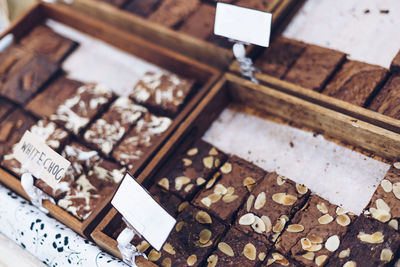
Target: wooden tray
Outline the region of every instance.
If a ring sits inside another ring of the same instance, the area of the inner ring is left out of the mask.
[[[29,10],[4,33],[0,37],[1,38],[9,33],[13,33],[17,39],[21,38],[34,27],[49,18],[69,26],[106,42],[127,52],[179,75],[195,79],[200,85],[198,89],[178,115],[174,119],[170,127],[164,134],[162,138],[154,145],[154,149],[147,154],[143,158],[130,173],[136,176],[161,146],[181,123],[184,119],[215,83],[221,75],[219,71],[173,51],[148,42],[138,37],[110,26],[95,19],[82,14],[62,5],[58,5],[42,3],[38,3]],[[62,222],[81,235],[88,237],[97,222],[97,218],[102,217],[106,211],[110,197],[102,202],[85,221],[80,221],[59,207],[48,202],[43,205],[49,210],[51,215]],[[0,181],[21,195],[27,198],[25,193],[20,184],[20,180],[0,168]]]
[[[161,172],[167,161],[180,146],[186,144],[188,138],[200,138],[224,108],[231,103],[235,103],[245,107],[249,107],[258,111],[268,113],[269,117],[291,122],[299,127],[318,132],[329,138],[366,153],[372,153],[382,160],[391,160],[400,156],[400,135],[354,118],[287,94],[268,87],[256,84],[228,73],[217,83],[187,118],[139,176],[137,180],[145,185],[152,183],[156,177],[161,177],[156,173]],[[115,231],[122,221],[121,216],[113,207],[96,228],[91,235],[95,242],[101,247],[116,256],[120,256],[117,247],[117,242],[111,237],[111,233]]]
[[[72,8],[87,15],[89,15],[106,23],[142,37],[148,40],[168,48],[184,54],[222,70],[227,70],[233,59],[233,54],[231,50],[220,47],[211,43],[171,29],[159,24],[154,23],[134,14],[128,12],[106,3],[93,0],[75,0],[71,5]],[[288,14],[292,15],[291,11],[297,6],[302,4],[305,0],[273,0],[277,3],[271,4],[271,10],[265,10],[273,13],[273,29],[276,30],[284,19]],[[255,47],[251,46],[248,51]]]

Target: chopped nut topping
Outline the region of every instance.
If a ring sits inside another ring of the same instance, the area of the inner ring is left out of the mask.
[[[211,231],[207,229],[204,229],[200,232],[199,237],[199,241],[201,244],[205,244],[209,242],[211,238],[212,234],[212,232]]]
[[[273,201],[274,201],[279,204],[290,206],[294,204],[297,200],[297,197],[294,196],[289,194],[283,193],[277,193],[272,196]]]
[[[216,266],[218,262],[218,256],[216,255],[212,255],[207,259],[208,265],[207,263],[207,267],[216,267]]]
[[[345,214],[342,214],[340,215],[336,218],[336,222],[340,225],[344,227],[349,225],[351,221],[349,217]]]
[[[336,214],[338,215],[342,215],[346,214],[346,210],[342,209],[344,208],[338,207],[336,209]]]
[[[239,222],[240,225],[252,225],[255,221],[255,215],[251,213],[248,213],[240,217]]]
[[[176,252],[171,244],[167,242],[163,247],[163,250],[172,255],[175,255],[176,253]]]
[[[211,203],[214,203],[218,202],[221,198],[222,197],[221,194],[215,193],[208,196],[208,197],[211,201]]]
[[[266,253],[262,252],[260,254],[259,252],[258,258],[260,261],[264,261],[265,257],[266,257]]]
[[[397,169],[400,169],[400,162],[396,162],[392,165]]]
[[[319,244],[323,243],[323,239],[322,237],[317,235],[313,233],[311,233],[307,235],[307,238],[314,244]]]
[[[182,202],[178,207],[178,212],[182,212],[189,204],[186,200],[185,202]]]
[[[184,190],[184,191],[188,193],[189,192],[191,191],[194,186],[194,184],[190,184],[186,186]]]
[[[315,262],[317,266],[320,266],[324,264],[324,263],[328,257],[327,255],[321,255],[317,257],[316,256]]]
[[[330,251],[333,252],[337,250],[340,244],[340,241],[338,236],[336,235],[332,235],[334,236],[330,236],[325,243],[325,248]]]
[[[250,195],[246,203],[246,208],[247,212],[249,212],[253,204],[255,197],[254,195]]]
[[[232,165],[228,162],[226,162],[220,169],[222,173],[227,174],[231,172],[232,170]]]
[[[249,243],[244,246],[243,253],[246,258],[250,260],[256,260],[256,256],[257,254],[256,249],[254,245],[250,243]]]
[[[218,155],[218,151],[213,147],[212,147],[209,152],[209,155],[214,156]]]
[[[200,211],[196,213],[195,218],[199,223],[204,224],[211,224],[212,222],[211,216],[207,213],[203,211]]]
[[[392,260],[393,256],[393,252],[389,249],[388,248],[384,248],[381,252],[380,259],[381,261],[390,262]]]
[[[155,251],[157,250],[152,249],[149,254],[148,257],[149,260],[154,262],[158,260],[161,256],[161,252]]]
[[[175,227],[176,232],[177,232],[181,231],[185,223],[182,221],[181,221],[177,223]]]
[[[390,212],[390,208],[385,202],[383,199],[377,199],[376,201],[376,205],[378,209],[383,210],[389,212]]]
[[[315,253],[313,252],[308,252],[304,254],[303,253],[302,257],[308,260],[313,261],[315,256]]]
[[[204,178],[200,177],[199,176],[196,180],[196,184],[199,186],[205,183],[206,181]]]
[[[230,203],[236,200],[239,196],[237,195],[230,195],[229,194],[225,195],[222,199],[225,203]]]
[[[328,224],[333,221],[333,217],[331,216],[332,215],[326,214],[324,215],[319,218],[318,217],[318,222],[321,224]]]
[[[376,232],[372,234],[368,234],[361,232],[360,232],[357,237],[363,242],[368,243],[374,244],[378,243],[382,243],[384,240],[384,236],[382,232]]]
[[[296,189],[299,194],[303,195],[307,193],[308,192],[308,188],[305,186],[304,185],[296,184]]]
[[[141,252],[145,252],[150,246],[150,245],[147,241],[143,240],[140,244],[135,247]]]
[[[350,256],[350,248],[349,248],[345,250],[342,250],[339,254],[339,258],[345,258]]]
[[[214,162],[214,157],[212,156],[207,157],[203,158],[203,164],[206,168],[211,169],[212,169]]]
[[[261,233],[265,232],[266,228],[264,223],[262,219],[256,216],[255,215],[255,220],[253,224],[251,226],[256,233],[263,234]]]
[[[272,227],[273,232],[278,233],[279,233],[283,230],[286,223],[286,222],[285,218],[280,217],[277,221],[273,228]]]
[[[163,259],[163,260],[161,264],[162,267],[171,267],[172,265],[172,260],[170,258],[167,258]]]
[[[277,184],[281,186],[282,185],[286,182],[287,178],[283,176],[279,175],[277,178]]]
[[[191,182],[190,178],[189,178],[185,176],[180,176],[175,178],[175,189],[178,191],[180,191],[184,185],[185,185]]]
[[[356,267],[356,262],[352,261],[348,261],[342,266],[345,267]]]
[[[290,232],[296,233],[304,231],[304,226],[300,224],[292,224],[288,226],[287,231]]]
[[[217,171],[213,176],[207,183],[205,187],[206,189],[210,189],[214,184],[217,179],[220,175],[219,171],[218,173]]]
[[[162,187],[167,190],[169,190],[169,180],[166,178],[162,178],[158,183],[158,185]]]
[[[227,193],[227,189],[224,185],[220,184],[217,184],[214,189],[214,193],[223,195]]]
[[[389,226],[396,230],[400,229],[398,227],[398,221],[396,219],[392,219],[388,224]]]
[[[248,191],[251,192],[255,186],[256,184],[256,180],[255,182],[254,178],[250,177],[246,177],[243,182],[243,184],[246,188],[247,186]]]
[[[394,194],[396,198],[400,200],[400,182],[395,183],[393,184],[393,188],[392,191],[393,189],[393,194]]]
[[[257,197],[254,204],[254,208],[257,210],[261,209],[265,204],[266,202],[266,196],[265,192],[261,192]]]
[[[225,254],[231,257],[235,256],[234,255],[234,253],[232,249],[228,244],[224,242],[220,242],[218,245],[218,249]]]
[[[391,214],[389,212],[382,209],[380,209],[370,208],[369,211],[374,219],[375,219],[384,223],[390,220],[391,218]]]
[[[185,167],[187,167],[191,165],[192,165],[192,160],[191,160],[187,158],[183,158],[182,160]]]
[[[266,233],[267,233],[271,231],[272,229],[272,223],[269,217],[264,215],[261,218],[262,221],[264,222],[266,230],[265,229]]]
[[[317,208],[321,213],[326,214],[328,213],[328,209],[325,204],[324,202],[321,202],[317,204]]]
[[[197,261],[197,256],[194,254],[190,255],[187,259],[187,262],[188,266],[193,266]]]
[[[392,183],[389,180],[385,179],[383,180],[382,180],[380,184],[383,189],[386,193],[390,193],[392,191],[393,187]]]
[[[189,156],[193,156],[197,154],[198,153],[198,149],[196,148],[191,148],[193,149],[189,149],[187,152],[188,157]]]

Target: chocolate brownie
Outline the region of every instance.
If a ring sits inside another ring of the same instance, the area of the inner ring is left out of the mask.
[[[262,56],[255,62],[255,66],[259,68],[261,72],[278,78],[282,78],[297,59],[303,52],[306,48],[306,44],[295,40],[282,37],[279,37],[273,41],[270,47],[266,49]]]
[[[156,185],[155,185],[150,188],[149,192],[151,195],[168,213],[174,217],[181,211],[182,211],[183,206],[184,207],[189,204],[186,202],[182,202],[182,200],[176,196],[160,188]],[[180,204],[184,203],[182,206]]]
[[[289,70],[283,79],[312,90],[319,91],[323,88],[328,80],[345,59],[345,54],[337,51],[313,45],[309,45]]]
[[[94,117],[111,101],[113,94],[110,89],[105,86],[96,84],[87,84],[78,88],[77,92],[67,99],[57,109],[56,113],[50,116],[50,119],[76,134],[78,134],[83,128],[87,126]]]
[[[173,74],[147,72],[135,86],[130,96],[133,99],[137,102],[142,104],[152,109],[161,113],[165,113],[169,116],[173,116],[178,112],[188,96],[194,84],[193,80],[186,79]]]
[[[44,90],[37,95],[30,101],[28,103],[25,108],[27,110],[39,117],[48,118],[57,111],[58,107],[63,104],[65,100],[70,98],[76,93],[78,88],[84,84],[77,81],[72,80],[68,79],[63,76],[61,76],[56,79],[49,84]]]
[[[163,0],[157,10],[151,14],[148,18],[151,21],[162,25],[167,27],[172,28],[187,18],[198,8],[200,4],[200,0]]]
[[[235,5],[244,7],[258,10],[263,11],[271,11],[276,5],[279,1],[273,0],[239,0],[234,3]]]
[[[21,48],[20,46],[14,44],[10,46],[0,53],[0,83],[4,83],[5,79],[10,77],[13,72],[18,71],[31,60],[35,56],[31,53],[29,53]]]
[[[280,267],[284,266],[291,267],[300,267],[303,266],[292,259],[288,257],[286,257],[280,253],[276,251],[271,251],[266,260],[261,266],[276,267]]]
[[[400,234],[388,226],[375,220],[369,219],[363,216],[359,216],[355,222],[353,223],[345,237],[341,242],[339,247],[331,258],[326,266],[332,267],[341,266],[347,267],[356,266],[389,266],[393,261],[394,257],[400,246]]]
[[[374,193],[369,204],[366,209],[369,216],[383,223],[386,223],[393,228],[398,231],[399,229],[398,225],[400,221],[400,163],[395,163],[394,166],[391,166],[375,192]]]
[[[208,266],[217,266],[221,267],[230,266],[259,266],[260,263],[264,261],[268,252],[269,248],[262,242],[254,239],[233,228],[231,228],[218,244],[216,249],[213,252],[211,256],[209,256],[207,260]]]
[[[113,152],[113,157],[123,165],[128,167],[130,171],[135,165],[135,164],[149,153],[165,131],[168,129],[172,121],[166,117],[160,117],[153,115],[149,113],[145,113],[143,117],[139,120],[137,122],[134,128],[126,135],[121,143],[117,146]]]
[[[0,99],[0,121],[12,110],[14,106],[8,101],[4,99]]]
[[[188,199],[199,190],[199,188],[205,184],[224,162],[226,159],[226,155],[209,144],[201,140],[198,140],[186,151],[181,152],[176,156],[174,161],[169,162],[166,168],[166,174],[158,178],[156,182],[158,185],[166,190],[174,193],[183,199]]]
[[[384,68],[357,61],[348,60],[343,64],[341,68],[334,76],[322,92],[322,93],[362,107],[369,98],[378,88],[384,80],[388,72]]]
[[[151,261],[161,266],[172,266],[176,267],[185,266],[200,266],[203,261],[212,250],[218,240],[225,230],[225,226],[216,219],[204,211],[202,211],[191,206],[188,206],[181,212],[177,218],[177,222],[166,242],[160,252],[153,249],[149,252],[148,259]]]
[[[390,68],[391,72],[395,73],[398,72],[400,73],[400,49],[399,51],[391,63],[391,64]]]
[[[73,49],[77,44],[73,41],[62,36],[56,33],[51,29],[46,26],[37,26],[27,35],[21,39],[20,43],[23,49],[39,54],[46,57],[52,61],[58,63],[64,59]]]
[[[193,201],[195,205],[207,210],[226,222],[230,223],[233,216],[243,203],[252,189],[256,187],[257,183],[260,182],[266,173],[258,167],[238,157],[233,156],[224,163],[219,170],[221,177],[215,183],[207,183],[206,187],[202,190],[200,192]]]
[[[273,244],[284,229],[285,225],[290,219],[304,204],[309,194],[309,190],[304,186],[297,184],[286,178],[275,173],[269,173],[264,178],[256,187],[243,205],[238,214],[235,225],[238,229],[268,244]]]
[[[297,212],[286,229],[278,239],[276,247],[286,255],[289,255],[298,262],[302,263],[306,266],[322,266],[338,248],[341,240],[342,240],[355,216],[339,207],[330,203],[317,195],[312,195],[304,208]]]
[[[142,17],[146,17],[150,15],[157,7],[161,0],[131,0],[128,4],[124,6],[124,10],[125,10],[131,13],[138,15]]]
[[[202,3],[195,13],[190,16],[183,24],[180,28],[179,31],[187,34],[204,40],[208,38],[213,32],[215,14],[216,10],[215,6],[206,3]]]
[[[392,75],[381,90],[373,100],[369,106],[369,109],[394,118],[396,119],[400,119],[400,75],[394,74],[396,75]]]
[[[120,97],[113,103],[108,111],[99,119],[94,122],[89,129],[85,132],[84,137],[85,141],[97,149],[102,151],[104,154],[109,155],[116,144],[122,139],[125,134],[131,127],[143,114],[147,112],[147,109],[142,106],[134,104],[128,97]]]

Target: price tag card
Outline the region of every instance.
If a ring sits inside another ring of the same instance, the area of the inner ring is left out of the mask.
[[[70,165],[70,162],[53,150],[43,142],[42,143],[41,138],[28,131],[26,131],[19,143],[16,146],[14,150],[14,156],[30,173],[46,182],[53,189],[64,176],[66,171]]]
[[[128,174],[126,174],[111,203],[116,208],[135,230],[147,240],[156,250],[160,250],[168,237],[176,222],[177,221],[155,201],[147,191]]]
[[[268,47],[269,45],[272,21],[272,14],[270,13],[260,11],[224,3],[218,2],[216,7],[216,11],[214,29],[214,34],[229,38],[234,40],[253,44],[261,46]]]

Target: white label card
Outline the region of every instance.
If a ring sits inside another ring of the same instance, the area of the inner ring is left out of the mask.
[[[272,20],[272,14],[256,10],[218,2],[216,7],[216,11],[214,29],[214,34],[222,36],[239,41],[253,44],[261,46],[268,47],[269,45]]]
[[[14,149],[14,156],[22,165],[27,170],[36,177],[41,179],[53,188],[57,185],[64,176],[66,171],[70,165],[70,162],[53,150],[43,142],[42,143],[41,138],[28,131],[26,131],[19,143],[18,143]]]
[[[135,230],[147,240],[156,250],[160,250],[168,237],[176,222],[176,220],[163,209],[140,184],[135,181],[133,177],[128,174],[126,174],[111,203],[116,208]]]

